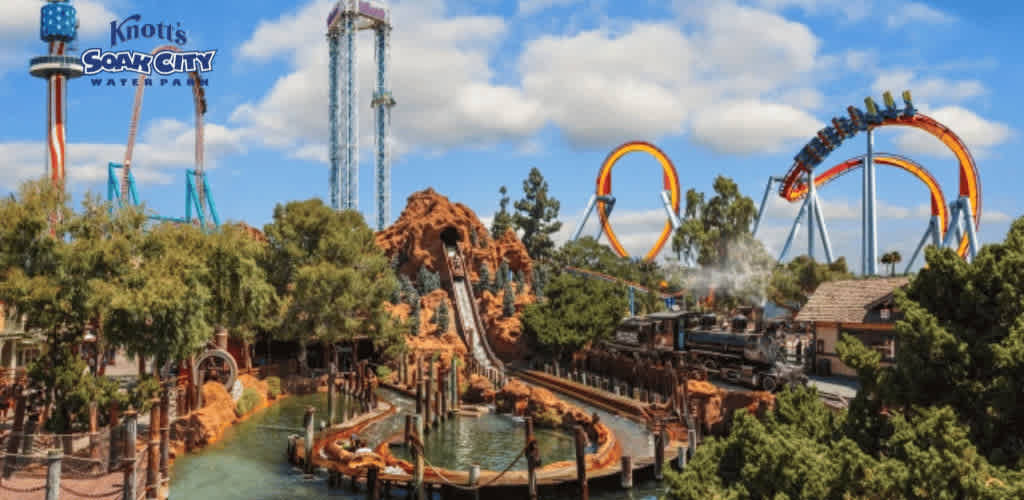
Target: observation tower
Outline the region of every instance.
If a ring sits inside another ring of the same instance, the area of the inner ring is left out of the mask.
[[[83,72],[83,67],[78,57],[67,55],[68,45],[76,39],[78,24],[76,10],[68,0],[50,0],[41,9],[40,38],[48,44],[48,55],[30,59],[30,75],[47,80],[48,91],[47,96],[47,160],[48,172],[55,185],[63,189],[65,178],[66,121],[67,114],[66,105],[67,84],[70,79],[80,77]]]

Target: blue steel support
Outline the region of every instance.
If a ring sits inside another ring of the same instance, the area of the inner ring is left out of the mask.
[[[820,199],[815,191],[813,202],[816,223],[825,253],[827,263],[832,265],[833,259],[833,254],[830,239],[827,228],[825,224],[821,208]]]
[[[635,316],[635,292],[633,287],[629,286],[628,288],[630,316]]]
[[[964,222],[964,226],[967,234],[969,247],[968,248],[968,262],[972,262],[976,256],[979,249],[979,244],[976,232],[976,228],[974,222],[973,208],[968,197],[961,197],[960,202],[962,205],[962,215]]]
[[[928,242],[929,238],[932,240],[933,245],[938,246],[938,239],[939,229],[937,216],[933,215],[931,217],[927,228],[915,249],[905,269],[905,274],[909,274],[914,263],[922,250]]]
[[[207,207],[214,226],[219,226],[220,222],[219,215],[216,209],[212,194],[206,173],[204,172],[202,175],[204,198],[207,203]]]
[[[376,110],[376,146],[377,230],[383,230],[390,221],[390,124],[391,108],[396,104],[388,85],[388,69],[390,41],[389,41],[391,26],[379,25],[375,30],[377,73],[377,87],[372,104]]]
[[[570,240],[571,241],[576,241],[579,237],[594,207],[597,200],[597,195],[593,194],[589,199],[583,214],[574,231]]]
[[[865,258],[862,273],[868,276],[872,276],[878,273],[877,225],[876,202],[876,189],[875,166],[873,160],[873,130],[869,128],[866,133],[867,141],[867,153],[864,160],[864,191],[863,195],[864,215],[864,233],[863,250]]]
[[[796,217],[795,217],[793,225],[778,259],[778,263],[782,263],[789,251],[791,245],[797,234],[803,217],[808,208],[810,198],[806,196]]]
[[[770,176],[760,205],[757,217],[754,222],[754,225],[752,231],[752,236],[756,237],[759,228],[765,213],[766,205],[774,184],[780,180],[778,177]]]
[[[681,225],[679,217],[675,210],[673,209],[670,197],[670,192],[666,191],[661,191],[660,196],[661,200],[667,216],[672,226],[673,230],[677,230]]]
[[[807,175],[808,192],[806,196],[809,204],[807,213],[808,235],[808,255],[812,262],[816,261],[815,256],[815,247],[814,242],[816,234],[815,221],[816,213],[817,209],[816,205],[817,201],[816,192],[814,181],[813,171],[808,168]]]
[[[329,53],[328,70],[329,74],[328,107],[329,139],[329,194],[331,207],[336,210],[341,209],[340,183],[339,129],[338,131],[339,109],[338,67],[339,61],[339,37],[336,29],[327,34]]]
[[[343,209],[358,210],[358,177],[359,173],[358,112],[357,61],[356,38],[357,29],[356,22],[356,14],[352,12],[346,12],[342,20],[345,56],[344,69],[345,87],[344,105],[345,117],[345,140],[343,193],[344,197]]]
[[[600,196],[598,201],[603,204],[603,207],[600,204],[597,209],[600,210],[604,207],[605,218],[610,217],[615,204],[615,198],[605,201],[600,199]],[[599,241],[603,233],[603,224],[599,224],[598,232],[595,237],[595,240]]]
[[[950,223],[943,238],[941,245],[942,248],[948,248],[952,246],[957,231],[956,229],[959,224],[961,207],[959,200],[953,202],[949,204],[950,215],[949,219]]]

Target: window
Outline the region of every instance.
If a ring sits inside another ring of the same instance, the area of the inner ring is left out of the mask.
[[[882,308],[880,311],[880,319],[885,320],[889,320],[891,316],[891,310],[888,308]]]
[[[819,338],[816,342],[815,348],[816,352],[820,353],[824,353],[825,349],[824,348],[824,340]]]

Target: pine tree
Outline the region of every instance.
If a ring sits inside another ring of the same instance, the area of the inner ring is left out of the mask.
[[[491,227],[491,236],[495,239],[500,239],[505,233],[509,229],[513,227],[514,221],[513,215],[508,212],[507,208],[509,201],[507,194],[507,187],[501,186],[499,190],[501,197],[499,204],[501,208],[495,214]]]
[[[440,288],[440,278],[438,274],[429,270],[425,265],[421,265],[417,277],[417,287],[421,295],[425,295],[439,288]]]
[[[515,311],[515,295],[510,282],[506,282],[503,295],[503,317],[511,317]]]
[[[429,321],[430,323],[435,325],[438,324],[438,319],[440,312],[440,311],[439,307],[435,307],[432,315]]]
[[[483,292],[483,290],[490,290],[491,285],[490,274],[488,268],[485,264],[481,264],[478,274],[479,278],[477,285],[476,293],[479,294]]]
[[[539,170],[534,167],[530,172],[527,179],[523,181],[524,198],[514,203],[516,212],[513,217],[514,224],[517,229],[522,230],[522,242],[531,258],[539,260],[550,256],[554,249],[554,243],[551,236],[561,228],[562,223],[557,220],[560,207],[560,201],[548,196],[548,184]]]
[[[410,332],[413,336],[418,335],[420,327],[420,313],[421,307],[418,300],[413,306],[409,318]]]
[[[450,324],[449,309],[446,301],[442,301],[438,309],[436,316],[437,320],[436,322],[440,330],[441,334],[447,332]]]
[[[495,280],[495,285],[497,289],[503,289],[508,281],[509,273],[509,267],[506,261],[502,260]]]

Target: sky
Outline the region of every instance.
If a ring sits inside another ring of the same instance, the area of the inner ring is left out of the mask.
[[[561,206],[559,241],[566,241],[581,217],[603,159],[620,144],[637,139],[654,143],[668,155],[679,174],[681,188],[710,192],[716,175],[728,176],[759,204],[769,177],[784,175],[800,148],[834,116],[845,116],[846,106],[864,107],[863,98],[911,89],[917,109],[949,127],[966,142],[978,165],[983,192],[981,242],[1001,242],[1012,220],[1024,214],[1016,160],[1022,154],[1019,83],[1024,78],[1018,24],[1024,9],[1018,2],[823,0],[696,0],[612,2],[601,0],[419,0],[390,2],[393,25],[389,77],[397,104],[392,111],[392,220],[399,216],[409,194],[429,187],[471,208],[487,223],[497,208],[499,186],[506,185],[515,201],[531,166],[540,169]],[[81,34],[73,49],[110,48],[110,23],[140,13],[143,23],[176,24],[187,32],[186,50],[217,50],[206,88],[205,156],[213,197],[222,220],[240,220],[259,227],[271,221],[275,204],[314,197],[328,199],[327,48],[324,23],[333,1],[207,1],[77,0]],[[0,102],[6,119],[0,120],[0,193],[12,192],[22,181],[45,174],[46,85],[28,74],[28,60],[47,51],[39,36],[39,0],[0,2]],[[161,216],[184,216],[185,169],[193,168],[194,127],[190,89],[170,86],[146,88],[133,162],[140,198]],[[68,94],[67,171],[69,189],[79,201],[89,191],[106,196],[107,164],[124,158],[134,91],[129,74],[120,74],[114,86],[94,87],[87,76],[70,82]],[[636,152],[623,158],[613,169],[613,228],[632,255],[647,253],[667,219],[660,203],[661,168],[654,159]],[[927,226],[929,194],[924,185],[907,173],[882,166],[878,168],[878,253],[898,249],[907,260]],[[858,172],[826,185],[819,193],[834,253],[861,269],[861,178]],[[958,195],[957,161],[938,139],[914,129],[886,126],[875,133],[875,151],[908,155],[933,173],[950,202]],[[359,208],[370,222],[375,221],[372,92],[375,65],[371,31],[358,36],[359,126],[360,141]],[[799,207],[772,195],[758,236],[772,253],[778,255]],[[862,133],[830,154],[823,167],[866,152]],[[152,50],[160,41],[147,39],[118,43],[116,49]],[[803,225],[789,256],[808,252],[807,233]],[[583,234],[596,234],[597,224],[591,219]]]

